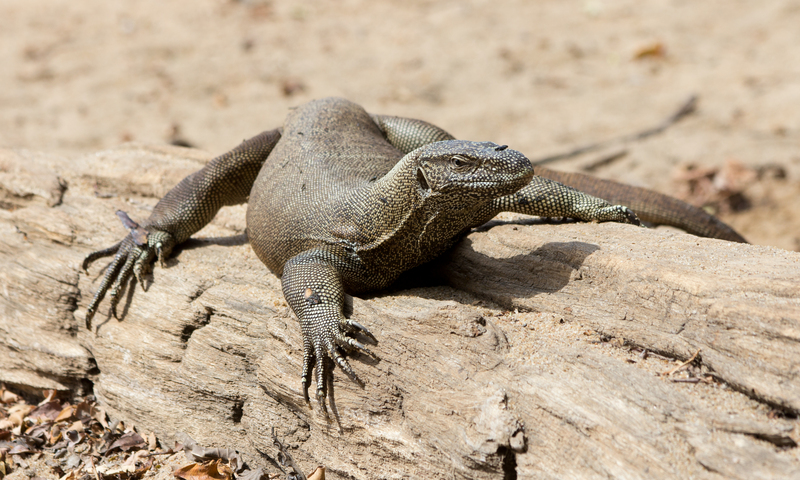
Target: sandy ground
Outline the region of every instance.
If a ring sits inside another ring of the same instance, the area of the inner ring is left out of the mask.
[[[160,143],[181,140],[218,155],[260,131],[279,125],[288,108],[315,98],[336,95],[355,100],[372,112],[411,116],[434,122],[461,138],[502,142],[535,158],[641,129],[664,119],[691,94],[699,95],[699,111],[663,134],[626,146],[627,154],[592,173],[671,193],[681,193],[687,185],[675,179],[686,165],[718,169],[731,164],[756,170],[733,187],[746,201],[721,216],[753,242],[800,251],[800,1],[673,0],[499,1],[226,0],[160,1],[50,0],[0,1],[0,146],[73,154],[96,151],[129,141]],[[604,154],[598,152],[552,166],[579,171]]]

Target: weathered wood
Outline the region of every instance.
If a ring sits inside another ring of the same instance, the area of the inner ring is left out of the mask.
[[[381,342],[373,348],[381,360],[356,355],[352,363],[367,385],[362,390],[337,371],[334,389],[341,430],[304,404],[299,386],[302,344],[298,326],[281,295],[279,280],[265,269],[245,243],[242,206],[226,210],[162,268],[156,266],[147,292],[131,286],[120,305],[121,320],[106,319],[106,301],[95,319],[96,334],[83,329],[83,313],[103,264],[98,261],[86,276],[77,268],[86,252],[114,243],[125,232],[113,213],[120,208],[137,220],[145,218],[159,195],[208,158],[190,149],[129,147],[71,159],[26,152],[0,152],[0,381],[28,388],[92,389],[112,414],[167,437],[183,430],[202,444],[238,448],[254,463],[265,462],[258,452],[273,453],[270,428],[297,448],[295,457],[303,466],[326,465],[331,478],[499,478],[775,478],[800,478],[797,414],[800,410],[800,254],[617,225],[501,225],[471,234],[443,262],[442,271],[450,286],[412,288],[354,300],[354,318],[369,327]],[[679,384],[657,373],[677,365],[654,357],[643,359],[631,345],[685,361],[700,349],[693,373],[704,381]]]

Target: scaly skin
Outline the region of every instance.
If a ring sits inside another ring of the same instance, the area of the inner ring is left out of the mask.
[[[221,207],[248,201],[247,232],[252,248],[267,267],[281,277],[284,295],[300,322],[304,341],[303,390],[307,401],[312,367],[316,374],[316,397],[324,410],[331,360],[355,381],[361,383],[343,354],[353,349],[371,353],[348,334],[359,331],[371,336],[367,329],[344,316],[345,294],[381,289],[391,284],[402,272],[437,257],[471,228],[481,225],[503,210],[549,217],[570,217],[586,221],[610,221],[638,224],[637,216],[626,207],[613,204],[545,178],[534,176],[530,162],[523,154],[493,143],[456,140],[446,132],[424,121],[367,114],[361,107],[345,100],[330,98],[309,103],[290,112],[283,128],[264,132],[214,160],[169,191],[142,225],[125,219],[133,233],[114,246],[88,255],[83,268],[99,257],[116,254],[86,312],[87,327],[107,291],[112,295],[110,313],[114,316],[120,290],[132,273],[140,279],[157,255],[162,262],[172,249],[207,224]]]

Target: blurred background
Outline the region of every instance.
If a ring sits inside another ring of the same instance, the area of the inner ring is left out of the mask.
[[[754,243],[800,251],[800,1],[693,0],[391,0],[194,0],[190,1],[122,0],[0,0],[0,148],[29,149],[76,156],[127,142],[189,145],[220,155],[244,139],[281,124],[288,108],[315,98],[336,95],[358,102],[371,112],[408,116],[431,121],[460,138],[505,143],[534,159],[651,127],[670,115],[694,93],[699,98],[696,112],[662,133],[637,142],[621,144],[550,165],[557,169],[582,171],[669,193],[714,211]]]

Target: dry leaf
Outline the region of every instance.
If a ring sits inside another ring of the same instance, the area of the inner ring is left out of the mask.
[[[68,430],[66,431],[74,431],[80,433],[84,431],[84,427],[82,422],[80,421],[76,421],[66,429]]]
[[[187,480],[231,480],[232,474],[232,470],[227,465],[221,464],[221,460],[217,459],[203,464],[193,463],[180,468],[174,472],[174,476]]]
[[[75,429],[74,425],[64,433],[64,435],[70,444],[74,445],[80,443],[86,436],[82,433],[83,429],[81,427],[80,431]]]
[[[56,423],[57,422],[65,421],[71,418],[74,414],[75,408],[67,403],[63,408],[59,414],[55,419]]]
[[[131,431],[123,435],[118,439],[112,443],[106,451],[106,453],[116,448],[119,448],[124,451],[128,451],[132,448],[145,446],[145,441],[137,432]]]
[[[43,419],[52,421],[59,417],[62,410],[62,407],[60,401],[56,400],[51,402],[41,403],[28,415],[32,419]]]
[[[657,42],[641,47],[635,52],[634,57],[635,60],[638,60],[646,58],[663,58],[666,54],[666,50],[664,46],[661,42]]]
[[[321,466],[318,466],[307,478],[307,480],[324,480],[325,478],[325,467]]]
[[[48,438],[48,443],[52,445],[58,442],[62,437],[61,428],[59,424],[54,424],[51,428]]]
[[[112,465],[100,465],[96,467],[98,473],[104,476],[111,476],[123,474],[130,474],[135,473],[136,469],[134,465],[128,465],[124,464],[111,466]]]
[[[4,404],[15,403],[20,401],[21,397],[7,390],[3,389],[0,395],[0,401]]]
[[[14,426],[18,427],[22,425],[24,418],[35,408],[30,405],[16,405],[9,409],[9,415],[8,419]]]
[[[90,403],[86,400],[74,406],[75,407],[75,416],[82,420],[86,418],[91,418],[91,411],[92,407]]]
[[[678,189],[675,193],[675,196],[693,205],[703,207],[710,207],[716,214],[744,210],[749,207],[749,201],[744,193],[747,188],[758,179],[758,173],[752,169],[735,160],[727,160],[723,167],[699,167],[692,165],[680,165],[674,175],[674,179],[678,182]]]
[[[44,404],[49,403],[55,400],[57,395],[57,391],[53,389],[49,390],[44,390],[43,393],[45,395],[45,399],[41,402],[39,404],[40,406]]]
[[[71,470],[71,471],[67,473],[58,480],[76,480],[80,478],[78,475],[78,470]]]
[[[98,407],[93,405],[90,410],[90,415],[106,429],[110,428],[106,419],[107,416],[105,411],[102,407]]]
[[[9,455],[20,454],[30,453],[34,453],[38,451],[38,450],[31,448],[31,446],[27,444],[16,444],[8,453]]]

